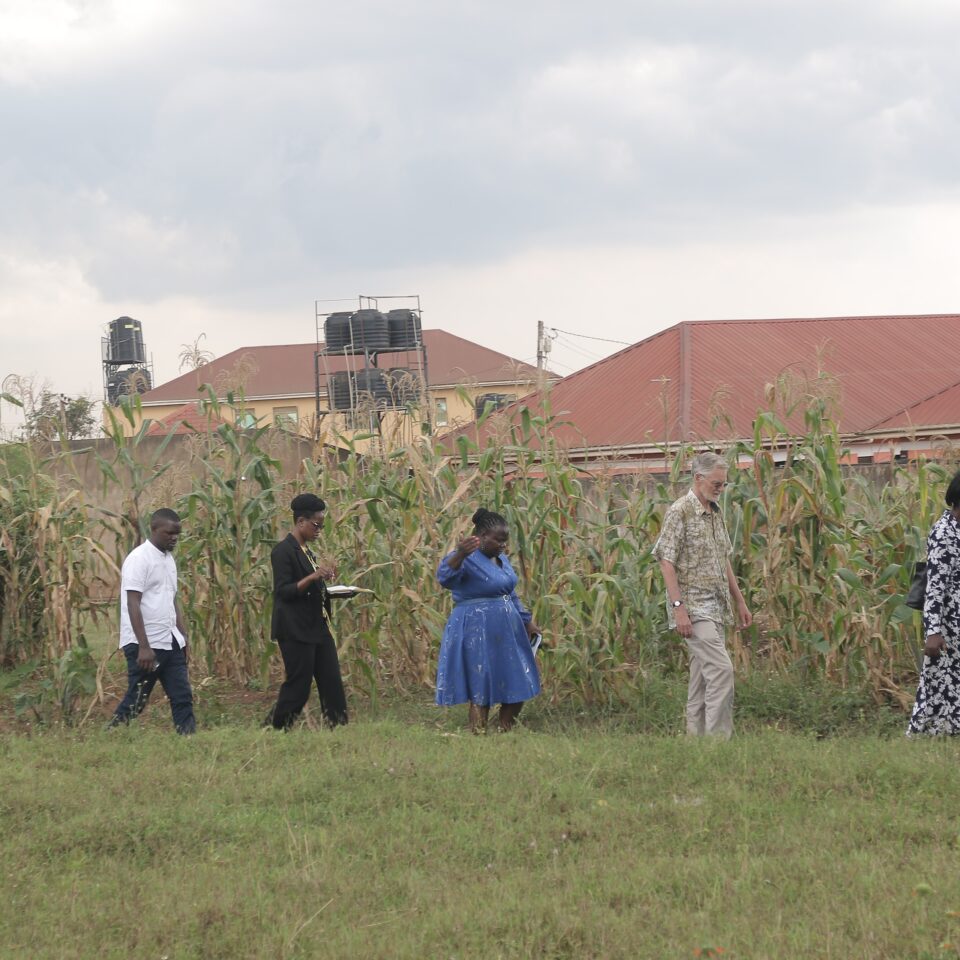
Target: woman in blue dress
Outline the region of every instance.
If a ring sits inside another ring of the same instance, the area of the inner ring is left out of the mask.
[[[530,613],[517,598],[515,589],[518,579],[504,551],[509,537],[506,521],[500,515],[481,508],[473,515],[474,531],[440,562],[437,577],[440,584],[453,592],[455,605],[444,629],[438,664],[436,703],[445,706],[469,702],[469,725],[474,733],[485,732],[491,703],[499,703],[498,729],[505,731],[512,727],[525,701],[540,693],[540,680],[530,640],[539,632]]]
[[[951,480],[945,495],[947,508],[933,526],[927,542],[927,580],[923,611],[925,644],[919,684],[907,735],[960,735],[960,471]]]

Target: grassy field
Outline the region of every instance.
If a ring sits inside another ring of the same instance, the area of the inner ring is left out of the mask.
[[[211,727],[189,740],[170,735],[162,701],[148,725],[107,733],[87,727],[0,738],[1,940],[4,958],[457,958],[538,957],[929,958],[960,956],[959,746],[871,736],[817,737],[772,731],[743,734],[728,744],[624,732],[621,724],[576,726],[541,709],[515,735],[475,738],[459,733],[459,715],[404,721],[367,717],[332,733],[302,729],[285,736],[244,723]]]

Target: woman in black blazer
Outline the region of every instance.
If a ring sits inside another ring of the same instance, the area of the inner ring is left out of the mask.
[[[336,647],[329,629],[330,603],[324,581],[335,577],[335,567],[316,558],[309,545],[318,538],[323,525],[326,505],[322,499],[313,494],[300,494],[291,501],[294,523],[292,531],[273,548],[271,555],[274,585],[274,605],[272,617],[272,637],[278,642],[285,666],[286,676],[267,721],[277,729],[289,729],[301,712],[310,695],[311,679],[316,682],[323,714],[328,724],[334,726],[347,723],[347,710]]]

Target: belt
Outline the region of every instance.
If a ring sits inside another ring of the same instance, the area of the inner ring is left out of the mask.
[[[480,604],[491,604],[498,603],[507,605],[511,605],[511,597],[508,593],[497,597],[489,598],[485,598],[467,599],[455,602],[455,606],[462,606]]]

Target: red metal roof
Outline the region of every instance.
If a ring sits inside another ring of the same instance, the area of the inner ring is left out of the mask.
[[[948,426],[956,426],[960,421],[960,381],[923,399],[872,425],[870,432],[887,432],[899,430],[908,433],[917,428],[930,428]]]
[[[246,398],[311,396],[315,394],[314,354],[317,348],[315,343],[253,346],[237,349],[207,364],[156,387],[142,396],[143,404],[166,403],[196,399],[200,383],[210,383],[217,387],[229,381],[238,364],[249,364],[249,371],[244,390]],[[440,329],[422,331],[427,357],[429,383],[433,386],[451,386],[463,383],[494,384],[533,380],[538,373],[535,367]],[[326,391],[326,372],[358,368],[363,362],[361,357],[328,356],[321,360],[321,391]],[[378,362],[383,369],[408,366],[413,362],[414,353],[380,354]]]
[[[220,416],[212,412],[208,414],[201,411],[197,402],[191,402],[176,409],[161,419],[153,422],[146,435],[151,436],[166,436],[175,424],[174,434],[183,434],[195,432],[205,432],[215,429],[226,421]]]
[[[960,315],[850,317],[682,322],[565,378],[552,387],[549,397],[551,411],[560,421],[553,434],[568,447],[615,448],[654,443],[750,436],[757,413],[768,408],[767,386],[784,375],[801,382],[815,380],[821,371],[829,375],[837,402],[834,413],[844,434],[857,434],[887,425],[960,423],[960,367],[949,346],[960,338]],[[536,409],[542,404],[541,394],[532,394],[520,403]],[[789,424],[792,428],[803,425],[803,404],[799,405]],[[476,426],[463,430],[474,437]]]

